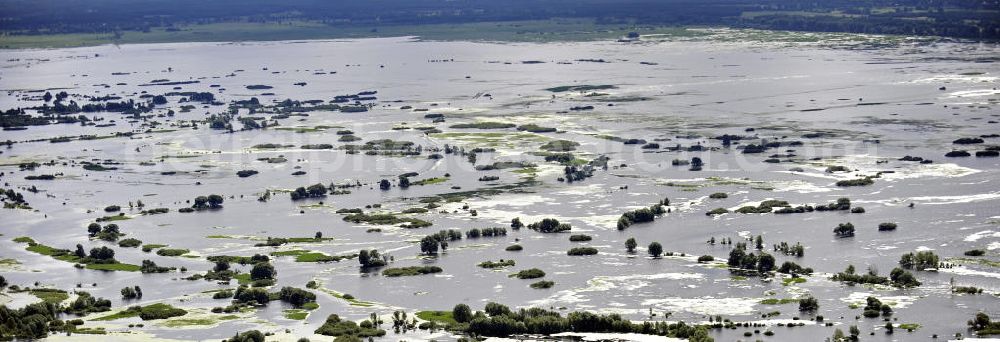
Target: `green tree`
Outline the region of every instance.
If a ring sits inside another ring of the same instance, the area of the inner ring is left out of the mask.
[[[637,243],[635,239],[636,238],[631,237],[626,240],[625,245],[626,249],[628,253],[634,253],[636,248],[637,248]]]
[[[661,256],[663,252],[663,249],[661,244],[657,242],[652,242],[648,247],[648,253],[655,258],[657,258]]]
[[[465,304],[459,304],[454,307],[452,311],[452,315],[455,320],[460,323],[465,323],[471,321],[473,315],[471,310],[469,306]]]
[[[274,267],[270,263],[266,262],[262,262],[254,265],[250,272],[251,280],[258,280],[273,279],[276,275],[276,271]]]

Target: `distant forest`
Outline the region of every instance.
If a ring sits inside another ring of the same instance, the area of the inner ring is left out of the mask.
[[[723,25],[735,27],[786,30],[944,36],[991,40],[1000,38],[1000,0],[819,0],[809,1],[787,0],[359,0],[137,0],[0,0],[0,31],[9,35],[23,35],[69,33],[111,33],[119,31],[147,31],[156,28],[170,29],[174,26],[226,22],[277,23],[297,20],[324,23],[330,25],[372,26],[440,24],[534,20],[561,18],[592,18],[603,24],[663,25]]]

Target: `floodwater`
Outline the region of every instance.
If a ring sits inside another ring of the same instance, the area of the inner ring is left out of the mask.
[[[40,90],[65,91],[81,104],[83,95],[134,98],[176,91],[207,91],[224,103],[256,97],[264,105],[283,100],[332,100],[333,96],[378,91],[368,112],[315,111],[278,120],[280,127],[336,127],[299,132],[275,129],[229,132],[179,124],[226,112],[227,105],[201,105],[181,113],[177,95],[140,121],[118,113],[87,113],[108,127],[56,124],[0,133],[0,139],[19,142],[0,151],[4,188],[38,187],[37,193],[20,190],[34,209],[0,210],[0,258],[17,260],[0,270],[11,284],[86,290],[119,306],[168,302],[210,322],[190,325],[147,322],[143,328],[127,328],[139,318],[86,324],[106,327],[112,338],[222,339],[251,328],[290,337],[310,336],[331,312],[359,321],[373,312],[448,310],[460,302],[478,309],[491,300],[511,306],[618,313],[629,319],[704,322],[716,314],[738,322],[762,322],[771,327],[711,330],[717,341],[742,340],[744,331],[773,330],[775,336],[749,338],[779,341],[818,340],[857,324],[865,340],[900,341],[969,335],[965,322],[977,312],[1000,315],[1000,158],[945,158],[956,147],[974,152],[1000,143],[999,137],[971,146],[952,145],[954,139],[1000,133],[998,45],[918,41],[859,36],[852,43],[834,44],[713,39],[532,44],[422,41],[407,38],[296,42],[159,44],[0,52],[0,110],[42,105]],[[212,268],[205,256],[262,254],[298,248],[338,256],[372,248],[395,257],[390,266],[437,265],[443,273],[391,278],[361,271],[355,259],[329,263],[297,262],[290,256],[276,257],[277,288],[317,281],[323,290],[349,294],[373,306],[357,306],[318,290],[320,308],[301,321],[285,319],[280,301],[235,319],[213,321],[209,308],[227,304],[204,292],[236,286],[180,279]],[[778,262],[792,261],[817,271],[803,283],[783,285],[781,278],[737,277],[716,263],[697,263],[696,256],[711,255],[724,262],[732,246],[705,243],[711,238],[741,240],[759,234]],[[477,166],[499,161],[531,161],[537,168],[478,171],[462,155],[395,157],[345,153],[335,132],[346,128],[365,141],[384,139],[411,141],[427,150],[450,146],[496,148],[495,152],[478,153]],[[148,274],[86,270],[27,250],[11,240],[22,235],[58,248],[112,246],[119,261],[135,264],[146,258],[162,266],[186,267],[186,273]],[[912,271],[924,285],[910,289],[843,285],[828,278],[852,263],[861,273],[871,266],[886,276],[905,252],[929,250],[958,266],[937,271]],[[465,197],[415,216],[434,225],[415,229],[349,223],[335,210],[380,204],[383,213],[424,206],[420,198],[471,190]],[[117,222],[127,237],[192,250],[187,256],[171,257],[88,239],[86,228],[109,205],[120,205],[132,219]],[[578,183],[559,182],[564,167],[532,154],[544,143],[558,139],[577,141],[576,158],[610,157],[609,167]],[[843,196],[867,210],[861,215],[842,211],[793,214],[704,214],[715,208],[734,209],[774,198],[797,205],[830,203]],[[440,230],[509,227],[507,236],[456,240],[438,257],[420,257],[419,238]],[[918,330],[885,335],[882,319],[858,318],[866,296],[875,296],[894,307],[893,323],[919,323]],[[804,143],[750,155],[732,147],[710,138],[725,134]],[[293,202],[283,190],[328,183],[362,182],[348,194]],[[527,224],[550,216],[573,226],[571,233],[592,235],[590,242],[569,242],[569,233],[547,234],[508,226],[515,216]],[[618,231],[615,224],[623,212],[651,205],[669,197],[671,213]],[[559,128],[557,133],[449,128],[453,124],[495,121]],[[820,300],[819,314],[835,326],[817,324],[795,304],[761,305],[762,299],[800,298],[808,293]],[[380,190],[377,181],[417,171],[411,181],[448,175],[446,182]],[[544,270],[554,287],[535,290],[509,273],[534,267]],[[224,209],[177,213],[198,195],[224,194]],[[265,237],[312,237],[317,231],[332,241],[254,248]],[[51,137],[108,134],[136,132],[130,137],[50,143]],[[888,170],[867,187],[837,187],[834,182]],[[448,334],[419,332],[397,335],[391,332],[381,340],[453,339]],[[769,246],[782,242],[807,246],[803,258],[773,253]],[[495,271],[476,267],[481,261],[513,258],[517,266]],[[661,144],[658,150],[623,144],[603,136],[643,139]],[[615,85],[613,89],[559,92],[544,89],[568,85]],[[84,171],[79,161],[120,162],[112,171]],[[140,301],[122,301],[120,288],[139,284],[145,295]],[[149,208],[170,207],[167,214],[141,215],[127,204],[139,200]],[[846,221],[858,228],[855,237],[837,239],[831,229]],[[644,247],[655,240],[675,256],[648,258]],[[703,159],[701,172],[670,164],[673,159]],[[598,248],[597,256],[567,256],[567,249],[584,245]],[[951,294],[950,283],[985,289],[981,295]],[[956,259],[972,248],[988,250],[978,263]],[[139,86],[157,79],[199,82],[180,85]],[[333,150],[303,150],[300,145],[333,143]],[[639,242],[637,254],[627,254],[624,245],[631,236]],[[907,154],[935,161],[928,164],[897,160]],[[42,162],[35,171],[19,171],[18,163]],[[57,174],[56,180],[25,180],[34,174]],[[896,231],[878,232],[881,222],[897,222]],[[763,162],[773,154],[795,154],[775,163]],[[253,149],[264,143],[293,145],[278,149]],[[847,166],[849,172],[825,173],[831,165]],[[250,169],[260,174],[238,179],[236,171]],[[667,150],[701,144],[707,151]],[[444,114],[444,124],[423,117],[430,113]],[[429,135],[415,128],[429,126],[445,132]],[[269,202],[256,200],[266,189],[273,192]],[[274,87],[265,91],[245,88],[256,83]],[[517,253],[504,250],[516,242],[525,248]],[[281,155],[284,164],[257,160]],[[10,306],[31,302],[18,296]],[[727,199],[707,197],[725,191]],[[478,181],[487,174],[500,180]]]

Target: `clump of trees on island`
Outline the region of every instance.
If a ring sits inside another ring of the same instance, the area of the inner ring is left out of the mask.
[[[668,212],[663,206],[669,206],[670,200],[665,198],[658,203],[647,208],[643,208],[625,212],[619,219],[617,223],[617,230],[625,230],[633,224],[638,223],[653,222],[657,216],[658,217]]]
[[[473,313],[466,307],[456,306],[452,311],[452,316],[458,324],[448,327],[471,336],[500,337],[522,334],[554,334],[564,332],[639,333],[688,339],[693,342],[706,342],[714,340],[708,335],[707,327],[687,324],[683,322],[670,323],[661,321],[634,323],[616,314],[603,315],[582,311],[571,312],[564,316],[560,312],[537,308],[531,308],[514,311],[503,305],[489,302],[484,310]]]
[[[529,224],[527,228],[544,233],[556,233],[564,231],[567,231],[572,229],[571,225],[564,223],[560,223],[557,219],[551,218],[546,218],[541,221]]]
[[[890,277],[879,276],[876,269],[870,267],[866,274],[857,274],[853,265],[849,265],[844,271],[834,274],[830,279],[846,283],[850,285],[855,284],[864,284],[891,285],[897,287],[904,288],[920,286],[921,284],[911,273],[901,268],[894,268],[890,273]]]

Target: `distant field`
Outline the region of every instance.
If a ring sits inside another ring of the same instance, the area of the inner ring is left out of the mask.
[[[0,36],[0,48],[11,49],[36,48],[57,48],[120,44],[195,42],[262,41],[417,36],[426,40],[466,40],[522,42],[585,41],[620,38],[632,30],[645,34],[667,34],[681,36],[692,36],[700,34],[680,27],[664,26],[644,26],[639,28],[623,25],[611,25],[597,24],[589,19],[553,20],[422,25],[380,26],[361,25],[357,26],[333,26],[315,22],[297,21],[282,24],[268,23],[222,23],[182,26],[177,30],[169,31],[158,27],[149,32],[127,31],[117,34],[62,34],[40,35],[12,35]]]

